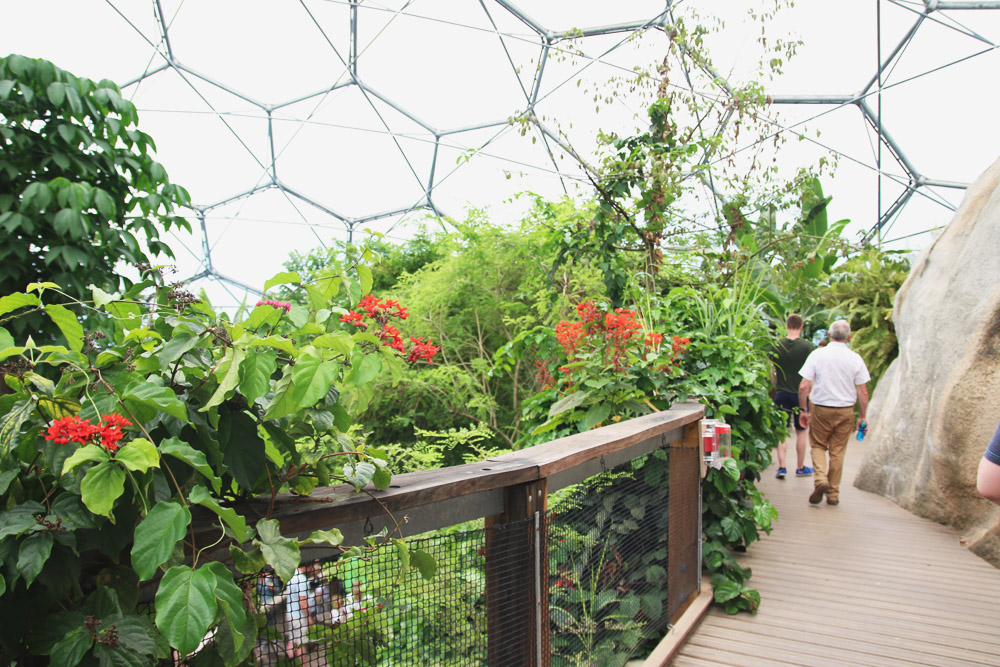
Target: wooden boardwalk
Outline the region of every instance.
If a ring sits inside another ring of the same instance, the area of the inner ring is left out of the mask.
[[[1000,571],[960,546],[956,531],[910,514],[887,499],[852,487],[864,445],[853,440],[849,445],[840,506],[810,506],[806,500],[812,489],[812,477],[774,479],[776,465],[766,472],[760,486],[781,513],[771,535],[752,545],[740,561],[754,570],[751,582],[763,598],[759,614],[728,616],[714,606],[671,663],[675,667],[741,666],[958,666],[1000,666]]]

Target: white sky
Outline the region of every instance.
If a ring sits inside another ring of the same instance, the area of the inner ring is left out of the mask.
[[[467,206],[488,206],[496,220],[516,220],[525,203],[511,200],[521,190],[559,197],[567,180],[559,180],[543,141],[504,125],[443,135],[435,158],[434,134],[413,119],[441,132],[502,120],[524,109],[540,53],[537,35],[499,4],[469,0],[386,0],[359,4],[359,75],[370,92],[351,86],[329,90],[348,81],[350,3],[322,0],[161,0],[175,57],[180,63],[233,91],[169,69],[125,89],[140,111],[140,129],[152,135],[171,180],[188,188],[196,205],[208,207],[268,183],[272,140],[278,179],[288,188],[342,217],[357,218],[410,207],[422,201],[433,170],[435,204],[445,213],[461,219]],[[997,107],[997,52],[989,42],[1000,40],[1000,10],[932,12],[885,80],[881,101],[883,123],[921,174],[933,180],[971,182],[997,158],[1000,131],[989,113]],[[0,0],[5,23],[3,51],[45,58],[78,75],[127,83],[165,64],[151,0]],[[801,0],[767,24],[767,37],[805,40],[781,78],[765,86],[774,95],[843,95],[858,92],[877,71],[876,3],[866,0]],[[214,267],[223,274],[258,288],[294,250],[304,251],[343,235],[342,221],[284,191],[271,189],[207,210],[206,230]],[[548,125],[563,128],[579,152],[591,158],[596,130],[632,133],[644,104],[625,95],[598,110],[586,90],[662,54],[663,33],[649,30],[642,39],[623,44],[624,33],[589,37],[576,42],[588,58],[548,59],[537,109]],[[850,218],[849,237],[874,226],[878,209],[875,136],[855,106],[774,105],[776,123],[807,135],[807,141],[788,141],[779,161],[789,174],[835,149],[841,158],[835,176],[823,180],[833,219]],[[518,3],[520,10],[553,32],[645,20],[664,10],[662,1],[550,0]],[[680,1],[679,10],[716,11],[726,20],[725,29],[709,39],[718,73],[739,80],[757,58],[756,31],[744,18],[744,0]],[[952,213],[933,198],[958,206],[962,190],[921,189],[886,233],[889,247],[919,249],[933,238],[926,231],[946,224]],[[887,57],[923,9],[923,3],[881,0],[882,56]],[[202,256],[201,235],[169,240],[177,253],[181,277],[198,272]],[[365,226],[401,239],[419,214],[394,215]],[[243,293],[213,281],[201,281],[217,305],[236,302]],[[887,210],[903,188],[884,175],[881,210]],[[883,171],[889,175],[902,173],[883,148]],[[275,106],[270,138],[266,114],[257,103]],[[578,177],[568,158],[556,158],[561,170]],[[378,98],[379,94],[409,112],[413,120]],[[987,42],[956,31],[979,33]]]

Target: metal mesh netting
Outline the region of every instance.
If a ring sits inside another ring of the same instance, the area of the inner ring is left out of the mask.
[[[668,505],[670,460],[666,449],[655,451],[551,495],[549,515],[520,521],[440,530],[431,536],[407,539],[410,555],[424,550],[436,560],[436,575],[426,581],[414,566],[401,574],[399,554],[389,545],[366,557],[307,561],[285,585],[271,571],[239,581],[267,622],[253,651],[258,665],[301,665],[305,667],[360,665],[621,665],[660,638],[671,614],[667,601]],[[190,656],[184,664],[198,665],[198,656]],[[551,652],[539,649],[549,643]]]
[[[657,640],[670,619],[667,601],[669,468],[670,460],[666,450],[659,450],[595,476],[550,498],[549,537],[551,644],[552,666],[572,665],[605,666],[622,665],[649,640]]]

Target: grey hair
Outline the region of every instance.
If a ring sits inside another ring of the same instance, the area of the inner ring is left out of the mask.
[[[829,326],[828,334],[831,340],[841,342],[846,341],[849,337],[851,332],[849,323],[845,320],[837,320]]]

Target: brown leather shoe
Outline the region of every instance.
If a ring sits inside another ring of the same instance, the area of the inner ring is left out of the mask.
[[[813,492],[809,497],[809,504],[818,504],[822,500],[823,496],[830,487],[829,483],[821,483],[815,487]]]
[[[839,498],[835,498],[828,497],[826,501],[828,505],[838,505],[839,503]]]

